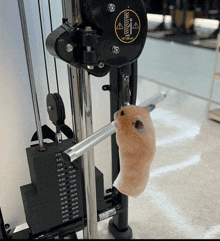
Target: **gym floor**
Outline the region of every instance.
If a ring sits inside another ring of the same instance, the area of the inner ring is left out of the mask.
[[[214,66],[215,51],[154,39],[148,38],[143,52],[139,60],[138,98],[137,102],[141,102],[162,90],[167,93],[166,99],[160,103],[151,115],[155,129],[157,141],[157,151],[151,167],[151,173],[147,187],[143,194],[136,198],[129,198],[129,224],[133,231],[133,239],[220,239],[220,164],[219,160],[220,152],[219,144],[220,130],[220,123],[207,119],[208,109],[208,101],[211,85]],[[112,239],[113,237],[108,230],[108,219],[98,223],[99,239]],[[220,102],[218,87],[216,85],[214,99]],[[78,233],[78,238],[82,238],[82,230]]]

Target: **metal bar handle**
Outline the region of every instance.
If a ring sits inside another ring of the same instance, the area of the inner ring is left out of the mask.
[[[115,121],[113,121],[87,138],[70,148],[65,151],[61,154],[61,157],[63,161],[69,163],[74,161],[75,160],[87,151],[94,147],[96,145],[103,140],[117,131],[117,129],[114,125]],[[155,108],[151,107],[154,106],[164,99],[166,97],[166,93],[161,91],[158,95],[153,97],[147,101],[139,105],[141,107],[149,107],[148,110],[151,111]]]

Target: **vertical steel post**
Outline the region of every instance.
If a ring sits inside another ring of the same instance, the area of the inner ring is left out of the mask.
[[[110,222],[110,224],[113,220],[113,224],[117,231],[122,235],[128,231],[127,238],[131,238],[132,237],[132,233],[131,229],[128,224],[128,196],[125,195],[119,192],[118,191],[118,195],[123,212],[119,214],[114,216]],[[111,102],[111,121],[115,120],[114,119],[114,113],[120,109],[121,107],[121,100],[120,98],[122,89],[122,85],[120,72],[120,68],[116,68],[110,72],[110,86],[117,90],[116,92],[111,91],[111,96],[110,94]],[[112,151],[112,184],[117,177],[120,170],[119,155],[118,144],[117,146],[115,134],[114,133],[111,137]],[[129,84],[131,92],[130,104],[135,104],[136,102],[137,86],[137,61],[135,61],[131,66],[131,73],[130,80]],[[116,238],[120,238],[120,235]]]
[[[209,18],[209,13],[208,15],[209,7],[209,0],[205,0],[204,3],[204,18]]]
[[[91,90],[90,87],[90,77],[87,71],[83,69],[70,66],[68,67],[71,98],[72,114],[74,117],[74,125],[76,140],[78,143],[93,133],[92,116]],[[93,148],[81,157],[82,171],[84,178],[85,191],[86,203],[87,225],[83,231],[84,238],[93,239],[97,239],[97,213],[96,190],[95,173],[94,152]],[[63,8],[65,4],[65,8],[66,16],[70,24],[81,23],[82,21],[80,11],[80,0],[63,0]]]
[[[5,228],[4,222],[1,210],[1,207],[0,210],[0,239],[7,239],[8,238],[6,233]]]
[[[18,0],[19,13],[20,13],[21,26],[23,35],[23,39],[26,57],[28,72],[30,84],[31,91],[33,104],[35,118],[37,130],[37,134],[39,142],[39,151],[44,151],[45,149],[43,145],[43,137],[41,128],[41,124],[39,110],[37,96],[35,82],[33,68],[31,54],[29,39],[28,34],[27,24],[25,12],[24,1],[22,0]]]
[[[183,21],[184,31],[186,31],[186,21],[187,17],[188,5],[188,0],[183,0]]]
[[[62,8],[63,18],[67,18],[67,13],[66,4],[66,0],[61,0]]]
[[[120,73],[118,68],[116,68],[110,71],[110,86],[116,90],[118,91],[112,91],[110,92],[111,114],[111,121],[115,120],[114,119],[114,113],[120,109],[121,107],[121,101],[119,97],[120,95]],[[113,222],[114,226],[119,232],[127,229],[128,225],[128,196],[124,195],[117,191],[115,194],[117,195],[120,201],[120,203],[124,212],[116,215],[110,220],[109,225],[109,229],[111,233],[110,226],[110,222]],[[119,153],[118,146],[116,140],[116,134],[114,133],[111,137],[111,141],[112,163],[112,182],[113,184],[118,175],[120,170]],[[118,239],[118,236],[114,238]],[[113,233],[112,234],[115,236]]]

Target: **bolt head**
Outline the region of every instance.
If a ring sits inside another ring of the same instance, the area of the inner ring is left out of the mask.
[[[93,70],[94,68],[94,66],[87,65],[89,66],[86,67],[90,70]]]
[[[110,12],[114,12],[116,8],[114,4],[109,3],[107,6],[107,10]]]
[[[71,44],[67,44],[66,47],[66,51],[68,52],[72,52],[73,50],[73,46]]]
[[[51,111],[53,108],[50,106],[48,106],[47,109],[49,111]]]
[[[99,68],[103,68],[104,67],[104,63],[100,62],[98,65]]]
[[[121,49],[117,46],[113,46],[112,49],[113,54],[119,54],[120,50]]]

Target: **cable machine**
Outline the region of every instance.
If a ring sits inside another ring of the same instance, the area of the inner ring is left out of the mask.
[[[173,33],[166,34],[166,36],[185,35],[190,35],[195,34],[194,27],[194,23],[188,30],[187,27],[187,13],[191,5],[191,8],[194,8],[193,3],[187,0],[175,0],[175,4],[172,0],[173,4],[173,24],[172,22],[173,28]],[[176,22],[177,18],[177,11],[182,11],[183,13],[179,15],[181,16],[182,14],[182,20],[180,25],[178,26]],[[192,18],[194,22],[194,16]],[[194,11],[193,10],[193,15],[194,15]]]
[[[112,184],[116,178],[120,170],[118,148],[114,134],[116,130],[113,124],[113,114],[122,107],[129,104],[135,104],[137,91],[137,60],[143,49],[147,35],[147,19],[145,6],[142,0],[115,1],[111,3],[105,0],[101,2],[84,0],[62,0],[63,18],[63,24],[54,31],[51,19],[50,0],[48,0],[50,19],[51,33],[47,36],[46,47],[49,52],[54,58],[57,88],[57,93],[50,93],[49,81],[46,102],[48,115],[55,127],[56,133],[45,125],[41,125],[28,35],[24,4],[23,0],[18,0],[18,4],[21,22],[26,57],[35,117],[37,130],[34,134],[31,141],[38,141],[38,145],[32,145],[26,149],[27,157],[31,179],[31,183],[20,187],[27,223],[29,227],[17,232],[13,229],[6,229],[0,209],[0,238],[17,239],[44,239],[57,237],[62,238],[67,237],[77,239],[76,231],[83,230],[83,238],[97,239],[97,222],[112,217],[109,223],[109,230],[116,239],[132,239],[132,230],[128,223],[128,197],[122,194],[115,188],[107,189],[104,197],[103,173],[95,167],[93,147],[102,140],[111,135],[112,155]],[[110,72],[110,84],[102,87],[103,91],[110,91],[111,113],[111,123],[93,134],[90,76],[103,77]],[[68,76],[72,119],[73,125],[72,129],[65,124],[65,107],[59,92],[59,82],[56,65],[56,58],[66,61]],[[150,111],[166,96],[163,92],[142,104],[142,106],[148,106]],[[38,0],[39,11],[42,34],[42,41],[44,42],[41,11],[40,0]],[[44,55],[46,74],[47,76],[47,63],[44,48]],[[50,143],[45,142],[46,138],[51,139]],[[68,138],[62,139],[63,134]]]
[[[218,28],[212,32],[209,36],[200,36],[199,40],[213,39],[217,39],[218,34],[220,30],[220,1],[218,0],[214,1],[210,1],[206,0],[203,4],[204,4],[204,17],[210,19],[214,18],[215,19],[219,21]],[[198,0],[196,0],[196,4],[198,4]],[[216,9],[213,9],[214,5]]]
[[[165,26],[165,18],[167,14],[168,16],[169,12],[169,0],[163,0],[162,3],[162,11],[163,19],[161,23],[155,28],[150,31],[156,32],[157,31],[166,31],[167,29]]]

